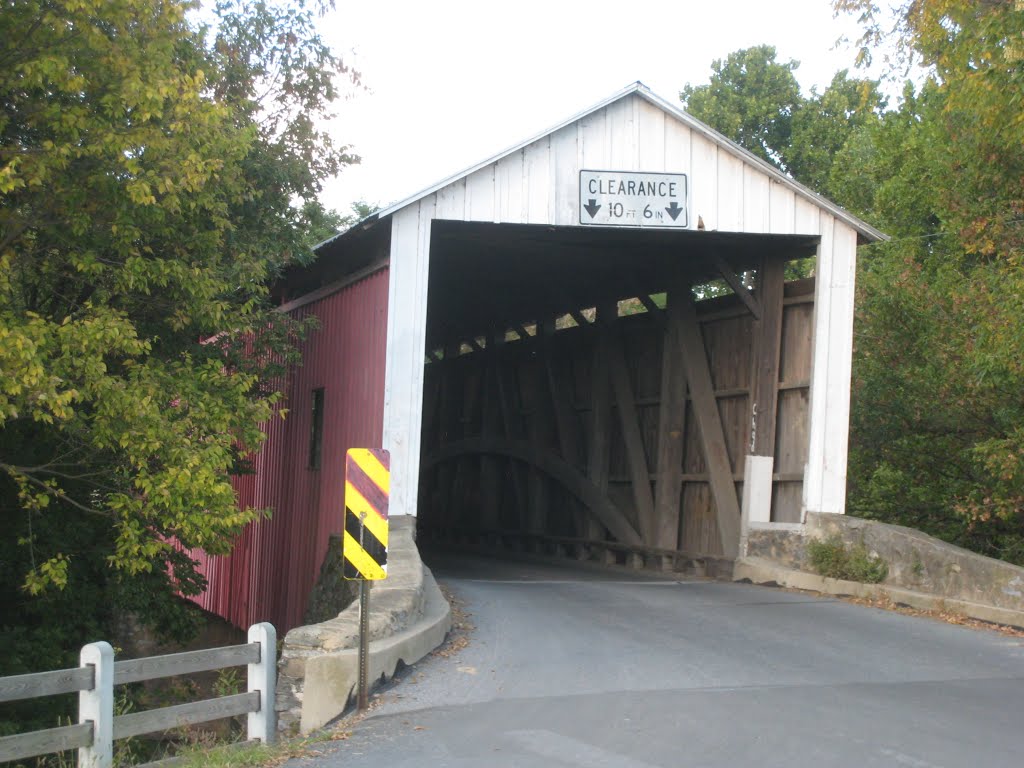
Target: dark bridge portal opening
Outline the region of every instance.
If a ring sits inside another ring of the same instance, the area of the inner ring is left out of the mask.
[[[431,240],[418,522],[423,537],[681,569],[717,567],[735,557],[745,454],[773,455],[772,520],[799,520],[807,431],[814,279],[785,282],[786,263],[815,255],[818,237],[434,221]]]

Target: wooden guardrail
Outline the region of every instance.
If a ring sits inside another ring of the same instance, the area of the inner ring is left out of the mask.
[[[270,623],[258,623],[249,628],[247,644],[114,662],[113,648],[103,640],[82,647],[78,668],[0,678],[0,703],[75,692],[79,693],[79,724],[14,735],[0,738],[0,763],[18,760],[70,749],[79,749],[78,768],[111,768],[113,760],[113,741],[247,713],[247,737],[249,741],[273,742],[276,730],[274,711],[276,672],[276,630]],[[114,715],[114,686],[123,684],[243,665],[248,665],[248,692],[118,716]]]

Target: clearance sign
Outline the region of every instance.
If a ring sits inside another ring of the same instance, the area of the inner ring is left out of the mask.
[[[379,580],[387,577],[388,507],[390,484],[390,454],[384,449],[353,448],[348,450],[346,456],[345,489],[345,524],[343,538],[344,578],[356,580]]]
[[[585,225],[636,227],[685,228],[689,226],[687,207],[687,175],[681,174],[581,170],[579,190],[580,198],[579,221]]]

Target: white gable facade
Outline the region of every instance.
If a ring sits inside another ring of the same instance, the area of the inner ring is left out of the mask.
[[[803,482],[803,511],[844,513],[856,257],[857,244],[885,238],[883,234],[789,178],[637,83],[554,129],[494,157],[381,212],[379,218],[391,217],[390,278],[384,406],[384,445],[392,456],[391,514],[415,515],[419,469],[431,224],[436,220],[580,226],[580,170],[595,170],[686,174],[688,228],[740,233],[820,236],[817,257],[808,457]]]

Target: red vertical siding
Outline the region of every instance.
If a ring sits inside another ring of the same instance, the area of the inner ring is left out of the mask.
[[[274,418],[266,427],[268,438],[255,458],[255,474],[238,478],[235,484],[241,505],[272,509],[272,518],[252,524],[243,532],[230,557],[197,556],[209,583],[206,593],[194,599],[200,606],[243,628],[257,621],[272,621],[281,633],[300,624],[325,555],[330,534],[340,532],[343,516],[344,455],[349,447],[379,447],[382,440],[383,407],[389,274],[386,268],[331,295],[293,311],[295,317],[317,316],[320,326],[302,343],[302,364],[291,371],[284,386],[286,419]],[[324,388],[323,438],[320,470],[308,468],[313,389]]]

